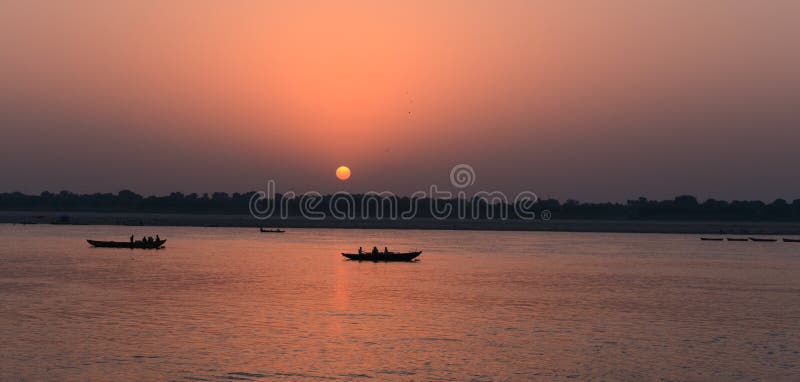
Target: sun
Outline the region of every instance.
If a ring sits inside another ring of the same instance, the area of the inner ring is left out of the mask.
[[[339,166],[336,170],[336,176],[339,180],[344,181],[345,181],[349,179],[351,175],[351,171],[349,167],[345,166]]]

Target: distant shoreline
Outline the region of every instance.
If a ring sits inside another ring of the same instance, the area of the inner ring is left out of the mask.
[[[316,221],[295,217],[284,220],[278,219],[258,220],[248,215],[122,213],[76,212],[0,211],[0,224],[45,224],[90,225],[158,226],[223,227],[336,228],[369,229],[421,229],[444,230],[526,231],[584,232],[633,233],[673,233],[723,235],[800,235],[800,222],[729,221],[643,220],[598,220],[554,219],[549,221],[493,220],[462,221],[453,219],[443,220],[428,218],[395,221],[385,220],[357,220],[341,221],[332,219]]]

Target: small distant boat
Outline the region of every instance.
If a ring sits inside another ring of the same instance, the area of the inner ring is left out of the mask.
[[[699,238],[704,241],[721,241],[724,239],[722,238],[718,238],[704,237]]]
[[[392,252],[379,252],[375,253],[371,252],[355,253],[342,253],[343,256],[351,260],[364,261],[411,261],[420,255],[423,251],[417,251],[413,252],[400,253]]]
[[[260,228],[260,232],[265,233],[284,233],[285,231],[278,228],[279,229],[268,229]]]
[[[747,238],[729,238],[731,237],[725,239],[728,241],[741,242],[746,242],[750,240]]]
[[[782,238],[783,242],[789,242],[800,243],[800,239],[794,239],[786,238]]]
[[[749,237],[750,240],[754,242],[776,242],[777,240],[778,239],[768,238],[763,238]]]
[[[166,239],[150,242],[136,241],[132,242],[128,241],[124,242],[107,241],[87,240],[89,244],[95,247],[112,248],[146,249],[158,249],[163,248]]]

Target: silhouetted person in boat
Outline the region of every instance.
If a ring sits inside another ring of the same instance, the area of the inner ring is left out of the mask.
[[[141,243],[144,243],[142,244],[146,243],[146,238],[144,235],[141,241]]]
[[[359,255],[363,254],[363,250],[362,247],[359,247],[358,252]]]
[[[134,235],[131,235],[130,238],[130,243],[134,243]]]
[[[159,242],[160,240],[160,239],[159,235],[157,235],[155,240],[157,241],[155,242]]]
[[[388,248],[389,247],[385,247],[384,250],[384,254],[388,254],[389,253]]]
[[[372,250],[372,254],[374,255],[378,255],[379,253],[379,251],[375,245]]]

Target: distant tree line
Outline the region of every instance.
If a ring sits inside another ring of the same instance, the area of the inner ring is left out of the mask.
[[[621,203],[584,203],[574,200],[561,201],[554,199],[538,200],[531,210],[539,216],[546,210],[551,214],[553,219],[613,219],[672,220],[766,220],[785,221],[800,220],[800,198],[791,202],[781,199],[767,203],[760,201],[726,201],[710,199],[700,202],[693,196],[683,195],[670,200],[651,200],[641,198]],[[38,195],[28,195],[17,192],[11,193],[0,193],[0,210],[35,211],[52,211],[182,213],[249,214],[250,200],[256,192],[240,193],[185,194],[176,192],[163,196],[143,196],[128,190],[123,190],[116,194],[109,193],[79,194],[63,191],[57,193],[43,192]],[[414,210],[417,217],[432,217],[432,207],[439,211],[450,211],[448,217],[465,216],[470,219],[505,216],[511,219],[521,218],[513,203],[490,203],[482,199],[463,200],[449,199],[411,199],[407,197],[399,198],[392,203],[384,203],[386,198],[356,194],[351,196],[354,202],[351,212],[358,217],[390,216],[395,208],[394,213]],[[332,195],[320,196],[319,203],[311,206],[309,210],[330,214],[350,209]],[[285,208],[287,216],[301,216],[301,201],[300,197],[286,198],[278,193],[272,202]]]

